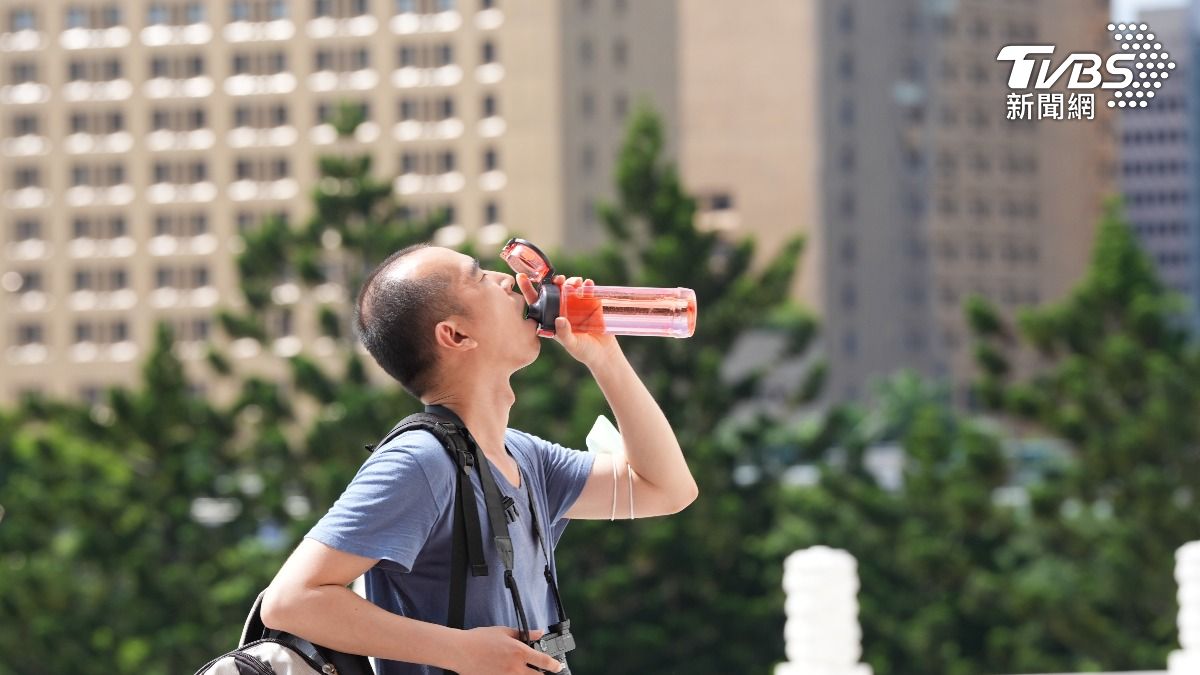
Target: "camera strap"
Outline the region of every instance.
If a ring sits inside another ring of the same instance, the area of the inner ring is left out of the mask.
[[[484,493],[485,508],[493,533],[493,540],[505,570],[504,582],[512,598],[522,642],[529,642],[529,624],[513,572],[514,566],[514,551],[509,533],[504,500],[487,460],[478,444],[457,415],[443,406],[426,406],[426,412],[452,421],[459,433],[455,434],[460,440],[465,438]],[[554,597],[560,621],[564,623],[567,619],[559,590],[550,566],[550,551],[537,519],[537,504],[530,482],[518,463],[520,479],[525,488],[528,499],[534,537],[538,542],[545,560],[543,573]],[[480,538],[478,520],[474,519],[475,537]],[[473,491],[470,485],[459,485],[459,491]],[[472,536],[469,531],[465,534],[469,542]],[[472,525],[468,522],[468,531]],[[467,511],[467,504],[462,507]],[[462,535],[455,533],[456,538]]]
[[[558,587],[551,568],[551,557],[546,541],[540,530],[537,517],[537,503],[535,499],[529,482],[522,472],[521,479],[526,488],[530,506],[530,515],[532,523],[534,537],[538,542],[544,557],[544,576],[552,592],[558,612],[559,622],[566,622],[567,618]]]

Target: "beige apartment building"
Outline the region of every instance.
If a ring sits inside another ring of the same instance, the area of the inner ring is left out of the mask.
[[[5,1],[0,20],[0,405],[29,393],[95,400],[107,385],[134,383],[158,320],[173,324],[181,353],[198,385],[213,395],[227,394],[203,367],[207,339],[220,338],[213,318],[218,307],[240,303],[235,262],[241,232],[273,214],[299,224],[307,217],[318,156],[334,147],[370,153],[378,176],[394,180],[395,192],[414,215],[444,209],[451,223],[437,234],[440,243],[497,246],[513,233],[527,236],[548,247],[586,247],[599,241],[594,202],[610,197],[613,162],[630,108],[645,98],[671,119],[675,114],[675,5],[671,2],[460,0],[137,0]],[[302,352],[319,357],[333,354],[333,345],[315,331],[317,306],[344,302],[347,290],[333,282],[309,291],[288,283],[274,289],[269,342],[222,342],[244,371],[282,377],[285,357]],[[339,141],[327,117],[342,100],[362,105],[367,117],[353,142]]]
[[[238,302],[235,262],[240,233],[273,213],[303,223],[319,155],[334,148],[364,151],[414,215],[444,209],[451,219],[438,241],[495,246],[518,232],[553,248],[590,248],[602,237],[593,204],[611,196],[613,162],[630,108],[646,99],[665,117],[670,150],[701,206],[698,225],[756,239],[763,257],[799,233],[809,240],[795,296],[820,314],[831,400],[863,397],[874,379],[906,367],[956,383],[963,401],[972,366],[961,302],[971,293],[982,293],[1007,311],[1061,297],[1083,273],[1102,197],[1115,190],[1112,120],[1101,105],[1092,121],[1017,122],[1006,119],[1007,67],[994,59],[1003,44],[1036,41],[1106,53],[1107,3],[1090,0],[992,2],[988,0],[777,0],[733,6],[717,0],[168,0],[125,2],[110,0],[13,1],[0,12],[0,249],[0,405],[27,391],[92,399],[108,384],[134,382],[155,321],[172,321],[191,371],[211,393],[202,359],[217,307]],[[243,340],[227,346],[243,370],[281,378],[284,355],[334,352],[315,330],[317,307],[342,302],[347,290],[331,283],[307,292],[287,283],[275,291],[269,345]],[[368,120],[347,145],[324,120],[340,100],[360,103]]]
[[[995,58],[1006,44],[1057,44],[1060,56],[1075,49],[1108,55],[1114,47],[1106,32],[1109,3],[1095,0],[1027,1],[810,0],[749,6],[735,13],[716,0],[680,3],[680,157],[685,183],[702,197],[701,223],[736,236],[754,235],[764,256],[774,253],[785,239],[802,232],[808,243],[795,294],[820,315],[823,357],[831,364],[827,396],[835,400],[865,397],[873,380],[905,367],[953,382],[958,400],[966,402],[973,354],[962,307],[970,293],[982,294],[1011,316],[1018,308],[1062,297],[1083,276],[1103,199],[1116,191],[1113,119],[1098,93],[1094,120],[1008,121],[1006,106],[1008,66]],[[795,378],[797,369],[775,368],[776,378]]]

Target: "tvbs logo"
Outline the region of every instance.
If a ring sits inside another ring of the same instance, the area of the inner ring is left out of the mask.
[[[1133,82],[1137,53],[1116,53],[1103,60],[1100,55],[1089,53],[1072,53],[1056,67],[1052,67],[1052,57],[1056,48],[1051,45],[1010,45],[1002,48],[996,59],[1002,62],[1012,62],[1008,83],[1009,89],[1050,89],[1069,73],[1066,83],[1067,89],[1125,89]],[[1034,67],[1040,65],[1035,79]]]
[[[1147,24],[1107,24],[1108,31],[1119,46],[1107,59],[1096,53],[1078,52],[1070,53],[1056,63],[1054,45],[1010,45],[1002,48],[997,57],[998,61],[1012,63],[1007,85],[1010,89],[1021,90],[1031,89],[1040,90],[1050,89],[1065,78],[1066,89],[1093,89],[1114,90],[1113,97],[1133,103],[1132,99],[1154,98],[1153,90],[1159,89],[1176,66]]]

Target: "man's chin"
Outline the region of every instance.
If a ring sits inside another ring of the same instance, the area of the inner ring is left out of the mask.
[[[542,340],[534,332],[533,337],[534,341],[531,347],[530,354],[525,364],[526,367],[534,362],[540,354]]]

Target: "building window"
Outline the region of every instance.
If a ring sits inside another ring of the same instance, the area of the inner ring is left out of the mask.
[[[841,253],[841,259],[844,264],[851,265],[857,260],[857,249],[856,240],[852,237],[847,236],[842,238]]]
[[[846,98],[841,101],[839,108],[839,118],[843,127],[854,127],[856,111],[853,99]]]
[[[846,219],[851,219],[855,217],[857,212],[857,205],[854,193],[848,192],[842,195],[839,204],[839,208],[841,216]]]
[[[595,150],[593,146],[589,145],[585,145],[581,151],[581,167],[585,175],[591,175],[595,168]]]
[[[497,203],[493,201],[488,201],[485,206],[484,219],[485,224],[494,224],[500,222],[499,207]]]
[[[314,17],[348,18],[368,14],[367,0],[314,0]]]
[[[855,70],[855,64],[853,54],[849,52],[844,52],[839,56],[838,63],[838,70],[839,76],[845,80],[853,78]]]
[[[851,5],[846,4],[839,7],[837,14],[837,21],[838,29],[843,33],[849,33],[853,31],[855,22],[854,9]]]
[[[42,225],[40,220],[34,219],[27,218],[16,220],[13,227],[13,237],[15,241],[23,241],[40,240],[42,237]]]
[[[482,108],[482,117],[487,118],[496,116],[499,114],[497,97],[493,94],[488,94],[483,97]]]
[[[494,171],[499,169],[498,152],[494,149],[490,148],[485,151],[483,161],[484,171]]]
[[[204,2],[189,2],[185,7],[185,20],[187,24],[198,24],[203,23],[207,20],[206,9]]]
[[[36,167],[19,167],[13,171],[13,188],[18,190],[28,188],[36,188],[41,187],[40,170]]]
[[[616,67],[622,68],[627,64],[628,56],[628,46],[625,40],[621,38],[617,38],[613,44],[613,61]]]
[[[168,25],[170,22],[170,13],[167,7],[160,3],[154,3],[149,8],[147,14],[147,25]]]
[[[855,147],[848,145],[844,145],[841,149],[839,160],[840,167],[843,172],[848,174],[853,173],[856,167],[856,156]]]
[[[842,350],[845,355],[852,357],[856,355],[858,350],[858,341],[856,332],[853,330],[848,330],[842,337]]]
[[[90,25],[90,17],[88,12],[83,8],[76,6],[72,6],[67,9],[65,21],[66,28],[70,29],[81,28],[88,28]]]
[[[494,42],[490,40],[483,42],[481,53],[481,61],[486,64],[496,63],[497,59],[497,49]]]
[[[23,294],[33,292],[39,292],[44,290],[43,278],[40,271],[30,270],[31,271],[19,272],[14,273],[16,281],[13,285],[9,286],[9,280],[5,279],[4,290],[11,292]]]
[[[841,304],[843,309],[849,311],[855,308],[857,304],[857,294],[856,287],[851,283],[847,283],[842,286],[841,293]]]
[[[9,26],[11,31],[16,32],[27,30],[37,30],[36,13],[30,9],[15,9],[10,14]]]
[[[40,131],[39,117],[35,115],[17,115],[12,119],[11,126],[11,132],[12,136],[17,137],[28,135],[38,135]]]
[[[116,5],[108,5],[100,9],[101,23],[101,28],[107,29],[119,26],[122,22],[122,13],[120,7]]]
[[[415,119],[416,115],[415,116],[416,105],[414,100],[405,98],[399,102],[399,119],[402,121],[406,121]]]
[[[76,333],[76,342],[77,346],[81,342],[96,342],[96,327],[90,323],[81,321],[76,323],[76,330],[73,331]]]
[[[18,346],[38,345],[45,344],[45,331],[43,325],[35,323],[24,323],[17,326],[16,342]]]
[[[621,93],[616,95],[613,102],[614,118],[619,122],[624,120],[628,113],[628,98],[626,94]]]
[[[20,84],[38,81],[38,72],[37,63],[32,61],[19,61],[12,63],[10,69],[10,75],[9,80],[10,84]]]
[[[585,66],[590,66],[594,61],[594,50],[592,42],[589,38],[583,38],[579,45],[579,55],[580,63]]]

